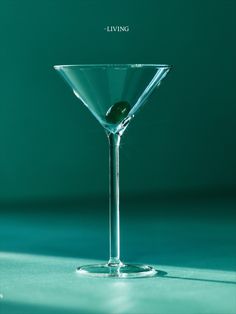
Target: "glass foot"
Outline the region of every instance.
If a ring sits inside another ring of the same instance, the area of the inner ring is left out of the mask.
[[[106,277],[125,278],[146,277],[148,277],[153,276],[157,274],[157,271],[152,267],[147,265],[125,264],[121,264],[117,266],[113,265],[111,266],[108,264],[96,264],[92,265],[87,265],[80,267],[77,268],[77,273],[81,275],[97,277]]]

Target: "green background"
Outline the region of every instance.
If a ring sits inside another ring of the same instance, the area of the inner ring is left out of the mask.
[[[0,55],[1,65],[0,88],[0,203],[4,206],[12,204],[49,202],[72,203],[81,199],[106,197],[108,190],[108,149],[104,131],[82,104],[77,99],[53,69],[53,64],[94,63],[169,63],[175,65],[173,70],[126,131],[121,148],[121,184],[123,197],[137,197],[149,199],[157,195],[169,197],[176,195],[234,195],[236,183],[236,147],[235,143],[236,121],[235,57],[236,53],[235,34],[236,24],[234,16],[236,5],[235,0],[209,1],[161,0],[134,1],[50,0],[35,1],[1,0],[0,5],[0,36],[1,44]],[[130,31],[126,33],[110,33],[103,30],[106,25],[129,25]]]
[[[235,0],[171,0],[121,0],[117,1],[95,0],[0,0],[0,248],[0,312],[6,314],[98,313],[113,314],[236,314],[235,210],[236,206],[236,106],[235,71],[236,41]],[[122,262],[147,263],[162,271],[158,277],[136,280],[94,279],[76,276],[75,268],[81,265],[108,261],[108,146],[104,130],[73,94],[53,68],[54,64],[71,64],[76,63],[171,63],[174,68],[127,129],[122,139],[121,150],[121,251]],[[112,25],[129,25],[129,33],[107,33],[103,28]]]

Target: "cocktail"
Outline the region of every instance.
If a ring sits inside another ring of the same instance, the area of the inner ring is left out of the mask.
[[[82,275],[123,278],[153,276],[158,272],[152,267],[147,265],[125,264],[120,259],[120,226],[119,203],[119,148],[121,137],[134,116],[147,100],[149,96],[160,83],[170,70],[171,66],[164,64],[90,64],[88,65],[58,65],[54,67],[63,77],[72,89],[74,93],[90,111],[104,129],[107,135],[109,143],[109,261],[105,264],[86,265],[77,268],[77,272]]]

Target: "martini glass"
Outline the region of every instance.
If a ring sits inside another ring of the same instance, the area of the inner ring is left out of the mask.
[[[123,278],[154,276],[157,272],[153,267],[146,265],[123,263],[120,259],[120,228],[119,205],[119,148],[121,137],[131,120],[169,71],[171,66],[163,64],[89,64],[87,65],[56,65],[54,67],[62,76],[72,89],[75,94],[89,110],[92,114],[103,127],[107,135],[109,143],[109,261],[105,264],[86,265],[77,268],[77,272],[82,275]]]

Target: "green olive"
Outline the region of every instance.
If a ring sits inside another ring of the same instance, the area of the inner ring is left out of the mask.
[[[116,124],[120,122],[127,117],[128,114],[131,108],[130,104],[128,102],[124,101],[120,101],[116,103],[111,107],[110,107],[106,114],[106,121],[109,123]]]

